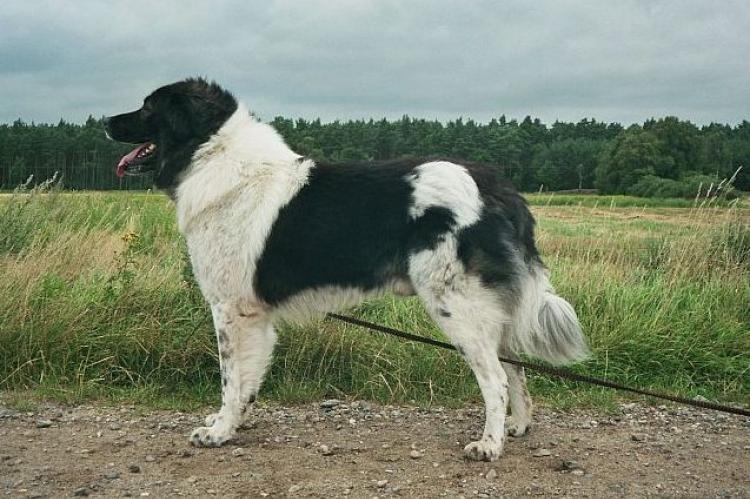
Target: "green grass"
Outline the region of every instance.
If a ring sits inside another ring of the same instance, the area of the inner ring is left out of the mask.
[[[530,193],[525,195],[531,206],[580,206],[605,208],[610,207],[615,208],[642,207],[691,208],[704,202],[704,199],[667,198],[649,198],[621,195],[587,195],[544,193]],[[718,200],[713,202],[726,206],[730,205],[734,201]],[[739,203],[747,202],[740,199]]]
[[[172,203],[163,195],[115,193],[70,194],[54,192],[30,192],[3,198],[0,209],[0,387],[11,393],[33,393],[69,402],[93,398],[135,401],[161,407],[190,407],[218,400],[218,363],[209,313],[192,279],[183,242],[176,231]],[[575,370],[651,388],[747,404],[750,396],[750,234],[748,211],[737,204],[690,203],[691,208],[674,209],[671,204],[647,207],[588,196],[570,196],[571,203],[541,203],[543,196],[531,198],[539,223],[539,244],[559,293],[575,304],[595,356]],[[479,393],[470,371],[454,353],[371,334],[354,327],[326,320],[305,326],[284,325],[262,397],[291,404],[333,396],[362,398],[384,402],[456,405],[479,400]],[[368,320],[441,338],[417,300],[386,297],[360,305],[353,313]],[[531,392],[557,406],[594,405],[610,407],[615,399],[611,392],[532,375]]]

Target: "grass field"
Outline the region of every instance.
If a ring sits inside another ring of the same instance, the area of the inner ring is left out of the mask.
[[[164,405],[186,405],[218,399],[218,364],[209,314],[193,282],[181,239],[176,232],[172,203],[162,195],[143,193],[104,193],[70,194],[35,192],[0,198],[0,388],[10,390],[33,389],[37,394],[70,400],[88,397],[123,397]],[[725,203],[541,194],[529,196],[539,223],[538,242],[559,293],[574,303],[595,356],[575,369],[647,387],[747,404],[750,400],[750,210],[739,202]],[[290,403],[330,396],[353,396],[381,401],[456,404],[480,398],[471,373],[453,353],[370,335],[350,326],[323,321],[309,326],[282,326],[273,365],[261,396]],[[352,312],[360,317],[431,336],[440,337],[416,300],[387,297],[367,303]],[[532,376],[532,392],[555,404],[606,403],[612,396],[607,392]]]

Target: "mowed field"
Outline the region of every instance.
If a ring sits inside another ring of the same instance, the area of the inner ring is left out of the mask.
[[[36,193],[5,195],[0,199],[0,389],[26,397],[29,388],[38,395],[70,402],[92,397],[139,400],[168,408],[214,403],[219,397],[218,362],[209,313],[192,278],[184,244],[176,230],[172,203],[165,195],[145,193]],[[538,243],[557,290],[576,307],[594,356],[574,370],[647,387],[742,404],[750,403],[750,210],[746,201],[660,200],[614,197],[531,195],[529,199],[538,222]],[[306,326],[284,325],[262,396],[282,403],[305,402],[330,397],[364,399],[387,403],[409,402],[455,406],[481,399],[468,367],[453,353],[378,336],[341,324],[323,320]],[[416,300],[384,296],[350,312],[356,316],[426,335],[441,337]],[[612,403],[612,393],[530,374],[532,394],[555,406]]]

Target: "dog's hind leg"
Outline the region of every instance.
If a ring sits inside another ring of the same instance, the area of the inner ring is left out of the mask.
[[[509,402],[511,414],[507,421],[507,434],[516,437],[522,436],[527,433],[531,423],[532,403],[530,395],[527,388],[525,372],[523,368],[519,366],[507,363],[501,363],[508,377],[509,385]],[[503,352],[505,356],[516,357]]]
[[[484,399],[486,416],[484,429],[481,439],[466,445],[464,452],[468,458],[476,460],[495,461],[502,453],[505,437],[505,420],[508,395],[507,376],[497,356],[502,329],[510,321],[496,292],[484,287],[478,278],[465,273],[462,265],[453,258],[449,245],[434,251],[424,251],[413,256],[410,261],[410,275],[418,295],[422,298],[428,311],[472,369]]]
[[[261,313],[246,313],[233,304],[216,304],[212,308],[219,352],[222,390],[222,405],[220,411],[207,417],[206,426],[195,429],[190,438],[192,444],[198,446],[219,446],[232,438],[241,422],[246,406],[254,401],[260,387],[276,341],[276,334],[268,317]]]

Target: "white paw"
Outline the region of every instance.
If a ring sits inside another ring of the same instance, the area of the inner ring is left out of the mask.
[[[477,461],[496,461],[501,456],[503,449],[503,443],[490,438],[482,438],[481,440],[469,443],[464,449],[464,453],[467,458]]]
[[[513,417],[509,417],[506,421],[506,434],[510,436],[516,437],[520,437],[526,435],[529,430],[529,422],[525,421],[520,421],[516,422]]]
[[[208,428],[209,427],[213,426],[217,419],[219,413],[212,413],[214,414],[209,414],[205,419],[205,424]]]
[[[233,435],[228,432],[222,432],[218,431],[213,427],[199,427],[193,431],[190,437],[190,442],[193,446],[200,447],[219,447],[231,439]]]

